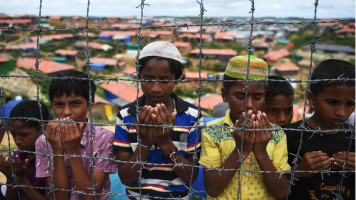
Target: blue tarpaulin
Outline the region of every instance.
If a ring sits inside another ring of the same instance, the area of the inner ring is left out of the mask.
[[[8,117],[10,112],[11,112],[12,108],[13,108],[19,103],[23,101],[24,100],[17,100],[19,101],[14,100],[10,100],[10,101],[5,104],[5,105],[0,107],[0,116],[3,117]]]
[[[89,65],[91,70],[98,71],[104,71],[104,69],[106,65],[105,63],[94,63]]]

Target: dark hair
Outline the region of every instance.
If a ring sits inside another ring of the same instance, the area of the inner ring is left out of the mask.
[[[10,118],[22,117],[25,118],[33,118],[37,120],[26,119],[11,119],[12,121],[19,120],[28,126],[32,128],[39,128],[41,124],[38,120],[40,120],[41,120],[41,115],[40,110],[41,108],[42,115],[42,119],[45,120],[51,120],[52,116],[47,106],[40,102],[40,108],[37,101],[30,100],[26,100],[17,104],[11,111],[9,115]]]
[[[164,60],[168,61],[170,66],[171,72],[175,74],[175,78],[176,80],[180,78],[182,75],[184,69],[184,65],[181,63],[175,60],[169,58],[165,58],[156,56],[147,56],[149,57],[145,57],[139,60],[139,71],[138,78],[141,78],[140,75],[146,64],[149,60],[155,58],[159,61],[164,61]]]
[[[88,80],[88,75],[82,72],[73,70],[69,70],[58,74],[55,77],[57,78],[52,79],[49,84],[49,97],[52,104],[54,96],[59,97],[65,94],[69,96],[73,94],[77,96],[81,96],[84,97],[89,103],[89,88],[90,90],[91,88],[91,97],[94,102],[94,97],[96,89],[96,87],[93,80]],[[89,87],[89,83],[90,85],[90,89]]]
[[[267,81],[266,90],[266,99],[269,98],[273,97],[277,95],[294,96],[294,90],[292,86],[289,82],[286,81],[286,79],[280,76],[269,76]],[[280,81],[268,81],[270,80],[282,80]]]
[[[238,82],[244,82],[243,79],[239,79],[230,77],[225,74],[224,73],[223,81],[224,79],[223,83],[223,87],[227,90],[229,90],[229,88],[233,85]],[[266,82],[264,81],[262,81],[264,85],[265,86],[266,86]],[[237,80],[235,81],[232,80]],[[261,82],[260,80],[259,82]]]
[[[312,73],[311,78],[311,80],[328,79],[338,79],[342,78],[355,79],[355,66],[352,64],[348,62],[340,60],[334,59],[329,59],[324,61],[323,61],[316,67]],[[327,80],[323,81],[311,82],[310,87],[310,91],[316,95],[323,90],[324,87],[331,86],[347,85],[348,86],[355,86],[355,80]]]

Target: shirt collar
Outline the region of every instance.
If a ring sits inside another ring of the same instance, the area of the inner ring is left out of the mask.
[[[227,110],[224,118],[224,124],[230,126],[228,127],[233,127],[234,124],[231,119],[230,114],[230,110],[231,109]]]

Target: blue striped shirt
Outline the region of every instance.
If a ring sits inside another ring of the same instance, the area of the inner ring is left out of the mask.
[[[162,158],[162,153],[160,149],[153,146],[150,151],[146,163],[142,172],[141,187],[141,194],[150,196],[171,198],[174,197],[187,197],[189,185],[186,185],[182,179],[181,180],[173,170],[173,166],[168,164],[166,160]],[[201,142],[200,137],[201,131],[196,129],[197,126],[202,124],[202,118],[195,106],[179,98],[172,92],[172,97],[175,100],[177,113],[173,131],[171,135],[171,139],[177,148],[181,155],[187,158],[193,156],[194,150],[200,151]],[[117,151],[122,151],[131,153],[135,152],[138,145],[137,138],[137,132],[134,126],[130,124],[135,123],[136,115],[136,101],[121,108],[117,115],[115,135],[114,138],[114,149]],[[138,195],[140,191],[138,180],[130,186],[126,186],[127,192],[128,195]],[[140,107],[143,106],[145,96],[141,96],[138,101]],[[134,199],[132,196],[128,197]]]

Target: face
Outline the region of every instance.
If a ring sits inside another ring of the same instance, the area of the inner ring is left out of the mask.
[[[348,118],[355,108],[355,87],[353,86],[339,85],[341,86],[330,86],[323,88],[323,90],[316,95],[313,93],[309,93],[308,99],[310,104],[314,106],[314,114],[310,119],[313,128],[319,127],[323,130],[341,129],[340,127]]]
[[[254,114],[261,110],[263,105],[264,105],[265,99],[265,87],[263,83],[255,82],[250,82],[250,89],[248,90],[247,101],[246,103],[245,98],[245,82],[237,82],[234,84],[227,90],[223,87],[221,91],[222,93],[223,101],[228,103],[229,105],[231,118],[233,122],[235,122],[245,110],[245,104],[247,104],[247,110],[253,110]]]
[[[9,124],[11,128],[11,133],[16,144],[20,150],[35,151],[35,143],[37,139],[42,133],[41,129],[30,127],[21,121],[19,120],[13,120],[15,121],[10,121]]]
[[[176,83],[175,81],[166,82],[158,81],[153,81],[151,82],[141,82],[141,87],[143,92],[146,96],[146,100],[145,105],[150,105],[155,107],[157,103],[164,103],[166,106],[170,104],[171,100],[170,99],[170,94],[172,93]],[[141,80],[175,80],[175,74],[171,72],[170,66],[168,61],[164,60],[158,60],[154,58],[147,61],[145,66],[141,73]]]
[[[83,97],[81,96],[77,96],[72,93],[69,97],[65,94],[59,97],[56,96],[53,98],[52,107],[54,113],[57,118],[64,118],[68,117],[73,120],[77,122],[87,122],[87,118],[86,118],[89,108],[87,100]]]
[[[288,96],[280,94],[272,97],[267,98],[265,104],[263,108],[263,110],[267,115],[269,120],[273,123],[278,125],[282,127],[289,124],[291,121],[293,117],[293,104],[294,96],[292,95]]]

